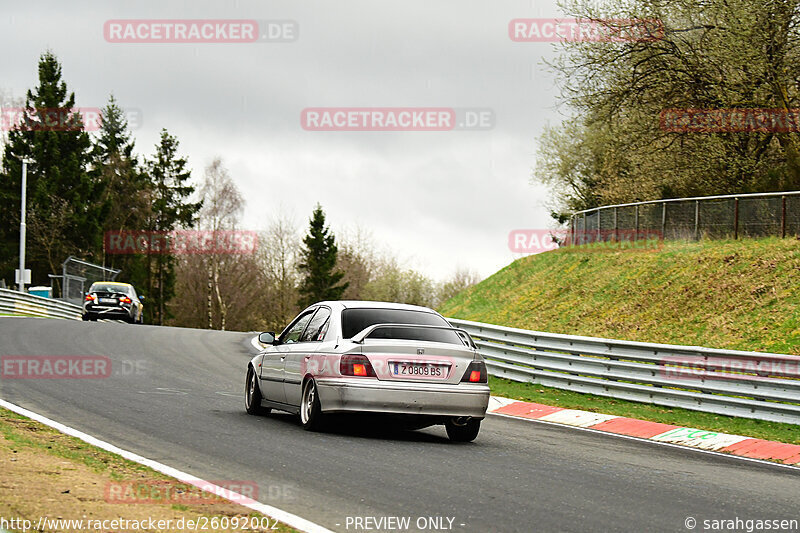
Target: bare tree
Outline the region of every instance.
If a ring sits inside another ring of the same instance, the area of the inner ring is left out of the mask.
[[[261,233],[259,241],[259,264],[265,286],[265,294],[263,300],[264,323],[267,329],[277,331],[286,326],[299,310],[297,305],[299,276],[296,265],[301,241],[297,224],[291,216],[280,212],[274,216],[266,230]]]
[[[61,262],[71,252],[76,252],[70,249],[69,242],[64,230],[72,213],[72,209],[66,200],[50,195],[48,199],[52,206],[50,211],[43,214],[35,210],[30,210],[27,215],[31,239],[43,251],[51,272],[57,272]]]
[[[204,181],[199,191],[203,202],[203,207],[199,214],[199,228],[203,230],[212,231],[215,235],[222,231],[234,229],[244,208],[244,199],[223,164],[221,158],[217,157],[206,167]],[[219,322],[221,330],[225,330],[228,307],[221,294],[219,281],[221,263],[226,262],[217,252],[207,255],[207,270],[208,274],[207,301],[208,329],[213,329],[213,323],[212,294],[215,299],[220,317]]]
[[[660,121],[668,110],[758,108],[788,111],[800,106],[800,4],[797,0],[758,2],[747,0],[609,0],[600,4],[584,0],[562,0],[561,7],[566,15],[594,22],[619,36],[631,30],[635,38],[595,42],[587,41],[565,42],[553,65],[559,75],[563,98],[576,117],[557,131],[548,130],[541,139],[536,178],[548,184],[555,184],[560,199],[554,216],[599,204],[611,204],[672,197],[797,189],[800,185],[800,136],[794,131],[758,127],[752,131],[666,127]]]
[[[227,253],[218,249],[201,255],[183,255],[179,261],[176,306],[173,312],[176,316],[175,324],[180,325],[213,329],[257,329],[264,322],[252,303],[259,301],[265,289],[260,272],[260,260],[257,254]],[[203,184],[198,191],[204,203],[198,215],[198,228],[203,231],[223,232],[236,230],[244,207],[244,200],[220,158],[216,158],[206,167]]]
[[[343,282],[348,284],[343,296],[344,299],[356,300],[365,299],[365,291],[370,281],[374,278],[380,259],[378,250],[370,231],[357,225],[353,228],[340,231],[339,251],[337,261],[337,270],[344,272]]]
[[[480,282],[482,277],[476,272],[466,268],[458,268],[450,278],[439,285],[435,305],[438,307],[466,289]]]

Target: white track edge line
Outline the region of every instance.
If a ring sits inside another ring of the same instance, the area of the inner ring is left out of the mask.
[[[531,422],[555,426],[557,427],[578,430],[619,438],[631,440],[690,451],[762,464],[771,466],[780,467],[796,471],[800,471],[800,466],[774,462],[761,459],[747,457],[683,445],[653,440],[645,438],[609,432],[596,429],[581,427],[535,419],[520,417],[501,413],[487,412],[487,415],[491,415],[518,420],[525,422]]]
[[[251,339],[251,345],[260,353],[263,349],[258,340],[258,336],[256,336]]]
[[[223,496],[227,494],[231,496],[227,499],[236,504],[241,505],[280,521],[292,527],[308,533],[332,533],[332,531],[301,517],[266,504],[259,502],[248,503],[249,498],[164,464],[123,449],[66,425],[4,400],[0,398],[0,406],[21,415],[51,427],[62,433],[75,437],[87,443],[123,457],[134,462],[138,463],[202,489],[211,488],[214,494]]]

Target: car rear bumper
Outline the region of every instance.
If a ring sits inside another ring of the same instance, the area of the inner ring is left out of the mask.
[[[368,412],[412,415],[485,417],[490,395],[489,387],[484,384],[461,383],[456,385],[434,384],[429,383],[351,379],[317,379],[317,386],[322,412]]]
[[[88,306],[84,308],[84,314],[91,316],[126,316],[130,317],[131,313],[130,309],[128,308],[116,306],[96,306],[88,307]]]

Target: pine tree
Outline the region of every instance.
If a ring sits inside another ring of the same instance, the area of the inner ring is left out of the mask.
[[[27,168],[27,212],[28,216],[27,263],[31,269],[34,283],[48,283],[47,273],[60,271],[60,263],[70,254],[91,260],[99,255],[102,239],[102,208],[97,202],[98,183],[86,170],[90,159],[91,140],[84,130],[81,116],[74,112],[75,95],[67,89],[58,60],[52,52],[46,52],[40,58],[38,68],[39,86],[27,92],[23,120],[9,132],[3,155],[2,174],[0,178],[0,277],[12,279],[17,256],[22,158],[34,161]]]
[[[310,220],[309,232],[303,239],[304,246],[301,250],[301,263],[297,266],[304,274],[299,290],[300,296],[299,304],[304,307],[323,300],[339,300],[348,286],[348,282],[338,285],[344,275],[343,272],[335,271],[338,249],[335,241],[335,237],[325,225],[325,216],[321,207],[318,203]]]
[[[187,158],[177,156],[179,143],[175,137],[171,135],[163,128],[153,159],[147,162],[147,168],[151,185],[151,199],[152,211],[147,223],[147,230],[158,232],[169,232],[176,229],[192,227],[196,221],[196,216],[203,202],[192,203],[189,199],[196,189],[190,184],[191,174],[187,167]],[[147,294],[151,311],[152,323],[163,324],[169,309],[165,305],[175,294],[175,261],[172,255],[161,253],[155,256],[147,254]]]
[[[100,121],[100,130],[92,152],[93,172],[103,189],[98,200],[103,208],[104,218],[103,229],[104,233],[144,229],[151,209],[150,196],[151,185],[146,173],[142,171],[137,157],[134,153],[134,144],[124,113],[112,95],[102,113]],[[147,262],[144,256],[137,254],[110,254],[104,249],[103,265],[122,270],[117,280],[132,283],[140,292],[147,286]]]
[[[106,106],[102,111],[100,122],[100,129],[93,154],[97,160],[105,164],[109,163],[113,155],[117,154],[121,157],[128,160],[136,160],[133,154],[134,142],[128,129],[128,124],[125,118],[123,109],[118,106],[115,98],[112,93]]]

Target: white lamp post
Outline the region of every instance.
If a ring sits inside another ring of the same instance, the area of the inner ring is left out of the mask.
[[[25,259],[26,237],[26,199],[27,177],[27,165],[30,161],[26,159],[22,159],[22,172],[21,195],[21,217],[20,221],[19,268],[19,282],[18,286],[20,292],[25,292]]]

